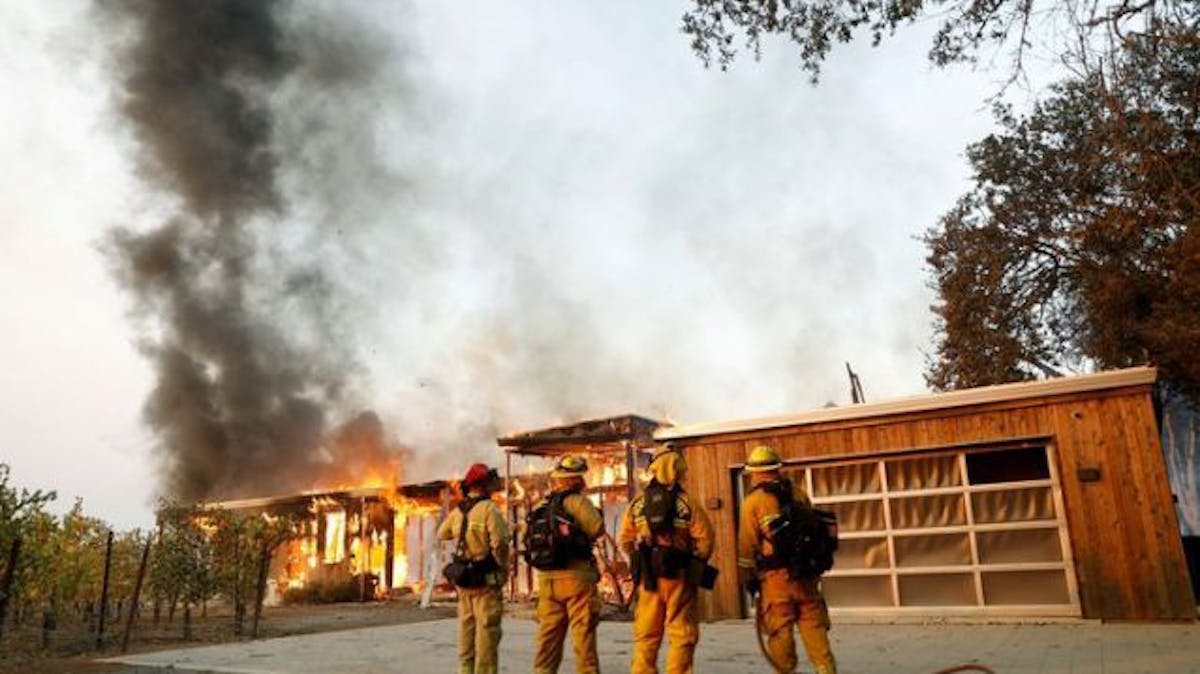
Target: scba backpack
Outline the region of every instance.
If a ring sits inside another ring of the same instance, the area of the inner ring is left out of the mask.
[[[534,568],[545,571],[566,569],[572,559],[591,559],[591,543],[571,516],[563,510],[563,499],[577,491],[554,493],[527,515],[524,543],[524,559]]]
[[[460,588],[477,588],[487,585],[488,575],[499,570],[499,566],[491,552],[482,560],[471,560],[467,553],[465,538],[469,526],[468,517],[474,506],[488,499],[484,498],[466,500],[458,506],[462,516],[460,529],[456,547],[450,563],[444,567],[443,574],[451,583]]]
[[[642,514],[651,533],[656,536],[663,535],[669,535],[674,532],[677,513],[677,487],[667,487],[660,484],[656,480],[652,480],[644,490],[642,506]]]
[[[768,527],[768,535],[774,549],[773,559],[767,560],[769,568],[787,568],[792,578],[818,576],[830,570],[834,563],[834,555],[838,547],[838,528],[836,515],[831,512],[814,508],[794,498],[791,482],[785,481],[766,483],[760,487],[777,498],[780,505],[780,514]]]

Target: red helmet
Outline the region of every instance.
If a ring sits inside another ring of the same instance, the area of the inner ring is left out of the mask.
[[[498,478],[498,474],[496,470],[490,468],[486,465],[482,463],[477,463],[470,466],[463,480],[463,486],[468,489],[474,486],[481,486],[485,485],[491,481]]]

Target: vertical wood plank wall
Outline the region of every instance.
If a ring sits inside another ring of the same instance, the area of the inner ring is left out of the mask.
[[[679,441],[684,447],[689,466],[685,486],[700,503],[709,504],[719,498],[720,508],[708,510],[716,531],[714,562],[722,571],[713,592],[702,592],[701,612],[705,620],[742,617],[742,606],[736,576],[735,525],[736,500],[730,470],[743,462],[748,449],[757,444],[773,445],[787,459],[845,457],[993,442],[1016,438],[1047,437],[1056,451],[1084,618],[1129,620],[1191,620],[1197,617],[1151,401],[1149,385],[957,408],[684,439]],[[1100,480],[1080,483],[1078,468],[1099,468]]]

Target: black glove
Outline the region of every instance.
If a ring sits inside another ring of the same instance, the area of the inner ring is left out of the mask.
[[[758,578],[751,578],[745,582],[744,587],[746,592],[752,596],[758,595],[761,589],[761,584]]]

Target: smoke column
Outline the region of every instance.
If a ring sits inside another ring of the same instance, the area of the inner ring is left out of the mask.
[[[497,461],[496,435],[629,411],[680,422],[739,418],[819,407],[827,401],[847,401],[844,361],[852,361],[871,400],[918,391],[931,297],[920,281],[922,249],[912,238],[954,201],[962,175],[929,158],[954,155],[978,131],[963,121],[981,98],[914,116],[878,113],[954,94],[938,73],[923,80],[934,96],[918,100],[906,86],[883,87],[910,66],[868,56],[814,90],[785,59],[727,74],[703,70],[676,33],[678,10],[645,3],[500,3],[463,8],[452,4],[130,0],[99,3],[103,35],[112,40],[121,120],[155,198],[108,238],[106,251],[134,301],[142,348],[159,372],[144,413],[159,442],[165,494],[192,498],[269,494],[317,486],[314,479],[395,460],[402,441],[405,480],[454,476],[474,460]]]
[[[160,190],[165,221],[153,228],[117,227],[104,246],[118,277],[136,299],[135,314],[142,332],[140,348],[156,369],[157,382],[144,407],[144,418],[158,438],[165,494],[185,500],[264,493],[307,486],[326,464],[343,463],[340,453],[385,454],[386,439],[374,414],[361,415],[335,434],[330,416],[350,408],[359,368],[346,327],[351,321],[340,280],[326,268],[338,256],[348,223],[288,204],[287,192],[317,187],[318,177],[280,167],[300,155],[322,168],[321,184],[335,192],[339,177],[322,157],[343,128],[321,109],[328,97],[369,91],[380,43],[339,35],[352,29],[335,16],[304,15],[286,3],[258,0],[181,1],[129,0],[98,5],[103,20],[119,37],[113,50],[119,78],[118,105],[133,135],[143,179]],[[352,150],[359,129],[338,139]],[[340,111],[347,124],[358,122],[352,108]]]

